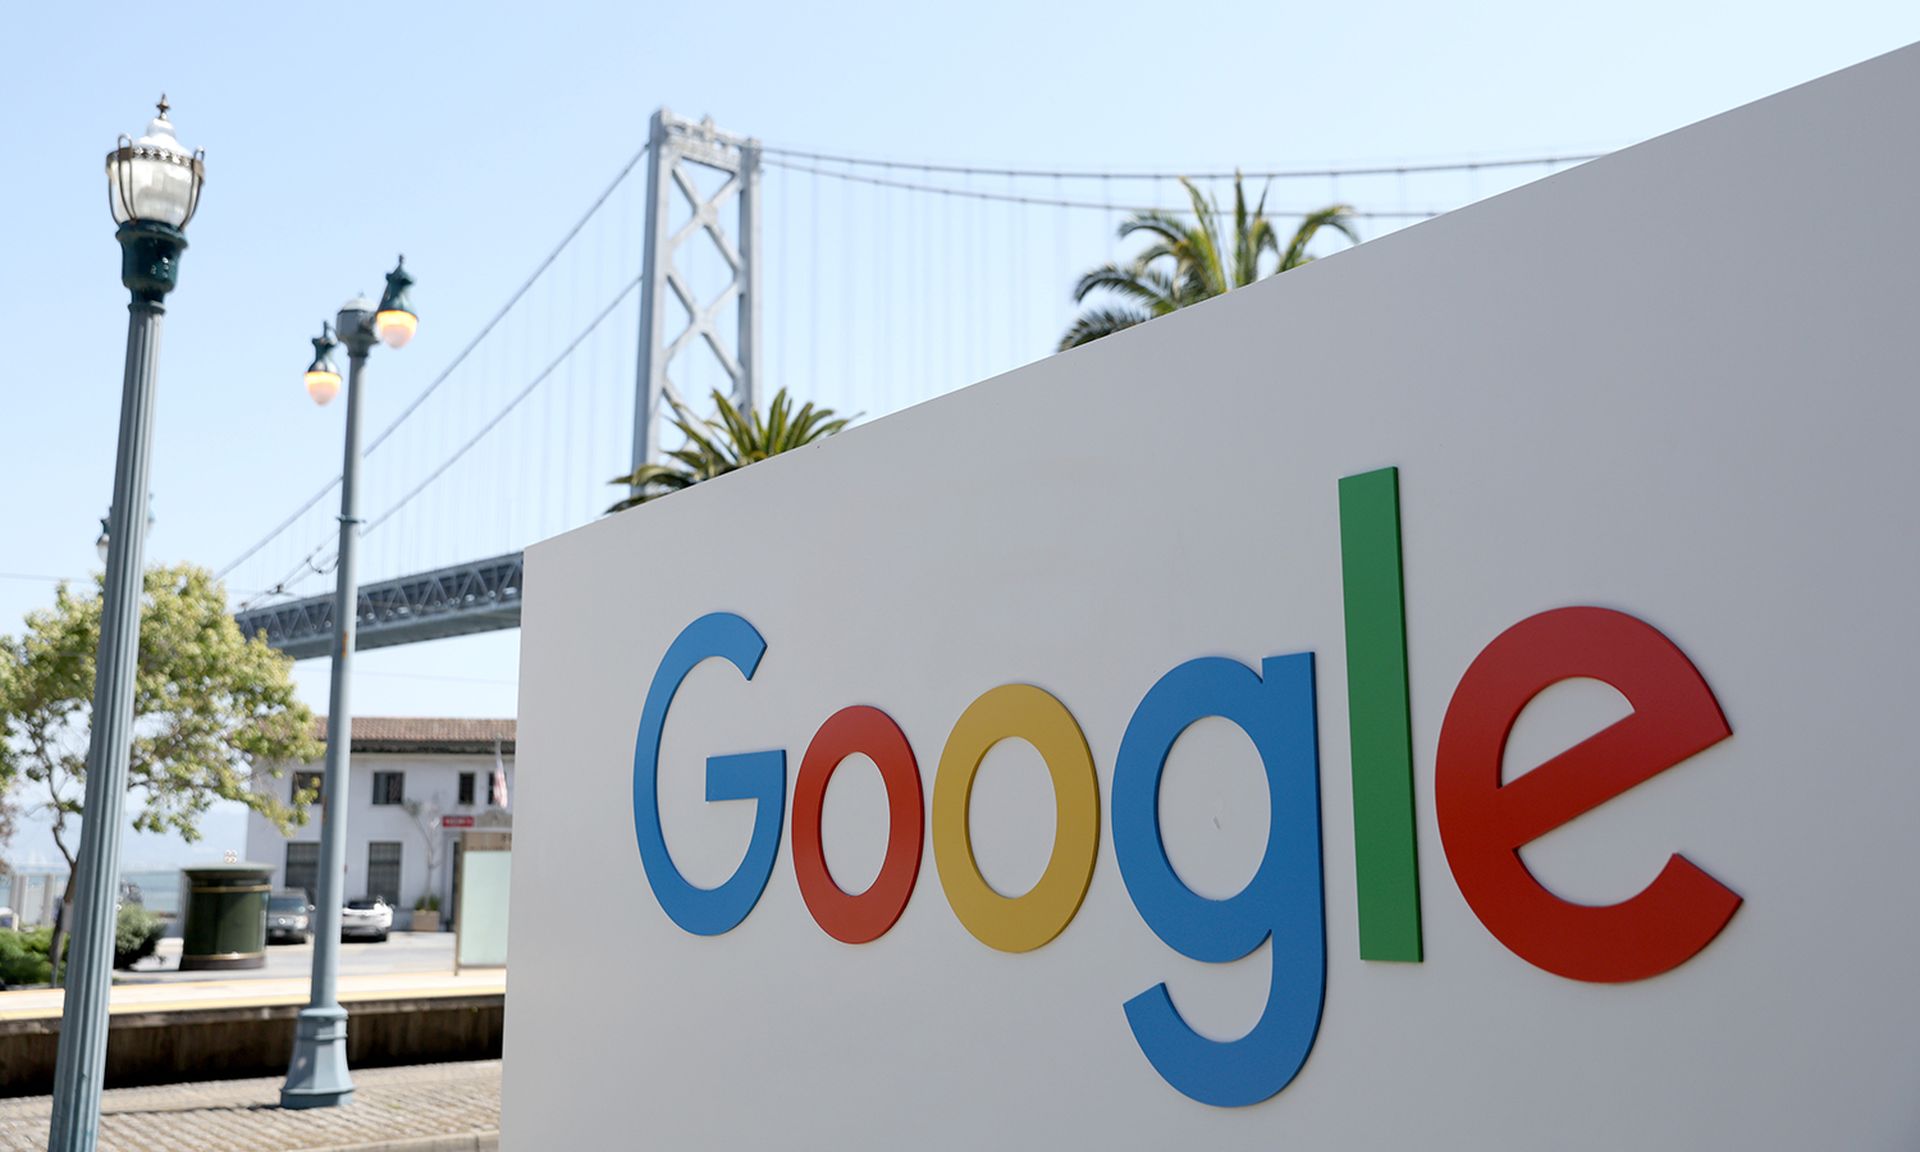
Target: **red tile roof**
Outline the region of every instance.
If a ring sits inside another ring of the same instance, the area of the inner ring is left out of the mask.
[[[504,755],[514,754],[517,723],[515,719],[427,717],[355,717],[352,722],[352,752],[423,752],[447,754],[491,753],[497,744]],[[325,742],[328,718],[321,716],[315,719],[315,737]]]

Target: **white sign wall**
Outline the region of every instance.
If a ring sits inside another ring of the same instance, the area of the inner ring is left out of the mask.
[[[1920,338],[1919,51],[1910,48],[537,546],[529,555],[523,650],[518,808],[504,1140],[506,1148],[1911,1148],[1920,1144],[1920,1010],[1913,832],[1920,796],[1913,727]],[[1393,788],[1360,803],[1417,862],[1418,961],[1363,957],[1362,922],[1408,892],[1362,879],[1356,844],[1353,707],[1363,741],[1410,717],[1411,839],[1393,835]],[[1353,665],[1347,625],[1356,600],[1341,480],[1397,470],[1407,702],[1395,712],[1388,673]],[[805,754],[825,721],[856,704],[884,712],[915,769],[864,711],[834,731],[855,754],[804,804]],[[1635,712],[1647,740],[1551,759]],[[1161,985],[1184,1039],[1135,1020],[1129,1002]],[[848,894],[880,876],[905,903],[840,901],[817,886],[822,870]],[[1715,705],[1726,726],[1659,760],[1673,717],[1711,727]],[[683,681],[655,676],[672,650],[691,662]]]

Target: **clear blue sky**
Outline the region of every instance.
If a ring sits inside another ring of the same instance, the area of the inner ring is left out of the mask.
[[[661,103],[778,145],[909,159],[1083,168],[1304,167],[1363,161],[1603,150],[1637,141],[1920,39],[1920,8],[1909,2],[1745,3],[1222,5],[1075,4],[849,5],[510,4],[483,2],[346,11],[335,5],[20,5],[6,14],[9,67],[0,74],[12,164],[3,202],[11,231],[0,330],[6,352],[6,445],[0,456],[0,632],[52,596],[44,576],[82,576],[97,566],[93,545],[110,487],[125,321],[101,163],[117,132],[138,132],[165,89],[183,142],[208,149],[209,182],[167,321],[158,415],[150,560],[222,564],[338,469],[342,405],[317,411],[298,386],[310,333],[351,292],[374,291],[400,249],[420,276],[421,332],[405,354],[377,356],[368,425],[376,429],[446,363],[645,138],[647,115]],[[512,714],[518,642],[509,633],[368,654],[354,693],[362,714]],[[315,708],[325,705],[326,661],[304,661],[296,673]],[[239,826],[223,816],[206,847],[217,851]],[[134,863],[172,855],[153,844],[128,851]]]

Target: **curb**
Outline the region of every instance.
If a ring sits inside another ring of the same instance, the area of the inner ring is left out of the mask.
[[[310,1151],[312,1152],[499,1152],[499,1131],[477,1131],[458,1135],[411,1137],[347,1145],[336,1145]]]

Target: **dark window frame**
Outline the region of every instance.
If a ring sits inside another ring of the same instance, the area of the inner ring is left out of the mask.
[[[399,907],[399,890],[403,875],[404,841],[368,841],[365,897],[382,897],[392,907]],[[386,882],[390,874],[391,884]]]
[[[286,858],[283,880],[285,889],[304,892],[309,903],[316,901],[319,872],[319,843],[315,841],[289,841],[286,846]],[[296,856],[305,857],[296,862]],[[302,879],[308,883],[299,883]]]
[[[315,802],[319,799],[324,781],[324,771],[297,771],[292,774],[289,798],[299,793],[304,785],[310,783]]]
[[[464,807],[472,807],[475,803],[475,781],[476,773],[469,771],[460,773],[458,779],[458,805]]]
[[[405,796],[405,772],[398,770],[376,770],[372,775],[370,790],[370,803],[375,806],[387,806],[403,804]]]

